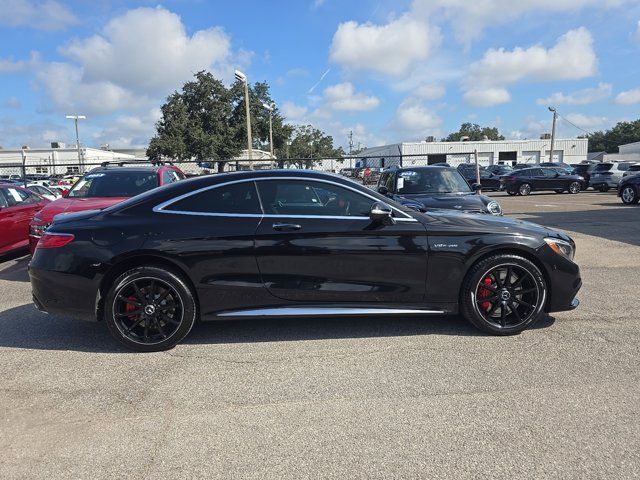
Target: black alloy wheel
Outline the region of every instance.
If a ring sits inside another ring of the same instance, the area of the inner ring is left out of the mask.
[[[547,297],[545,281],[539,269],[530,261],[520,256],[504,254],[491,257],[480,262],[472,268],[464,283],[461,298],[461,310],[465,318],[481,330],[498,335],[507,335],[519,333],[534,323],[542,314]]]
[[[177,273],[158,267],[138,267],[123,274],[116,281],[105,298],[105,317],[108,328],[115,338],[128,347],[140,351],[159,351],[172,348],[188,334],[195,322],[196,308],[194,297],[187,283]]]
[[[575,181],[570,183],[568,190],[570,194],[578,194],[581,190],[581,186],[579,182]]]
[[[640,198],[636,189],[633,185],[626,185],[622,190],[620,195],[623,203],[628,205],[635,204],[639,202]]]
[[[530,184],[526,183],[524,183],[520,185],[518,192],[520,195],[525,196],[530,194],[532,189]]]

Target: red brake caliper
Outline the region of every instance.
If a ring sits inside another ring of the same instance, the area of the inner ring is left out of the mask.
[[[478,290],[478,298],[482,299],[490,296],[492,292],[488,289],[480,286]],[[491,302],[487,301],[481,303],[481,308],[487,311],[491,308]],[[481,282],[485,285],[491,285],[492,281],[490,277],[487,277]]]
[[[126,303],[125,310],[127,313],[132,312],[142,307],[137,307],[137,306],[130,303]],[[132,295],[132,296],[128,297],[129,300],[136,302],[138,302],[138,298],[137,297]],[[130,317],[134,321],[138,319],[139,318],[138,314]]]

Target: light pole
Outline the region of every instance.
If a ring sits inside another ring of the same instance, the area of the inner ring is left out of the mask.
[[[269,113],[269,133],[270,153],[273,161],[274,157],[273,135],[272,133],[272,113],[275,107],[275,105],[270,105],[266,103],[261,104]]]
[[[553,154],[556,128],[557,114],[555,107],[548,107],[549,111],[554,113],[553,114],[552,130],[551,137],[551,144],[550,149],[549,162],[553,162]]]
[[[235,70],[234,74],[236,79],[244,83],[245,97],[245,109],[246,117],[247,139],[247,145],[249,164],[249,169],[252,170],[253,168],[252,155],[252,139],[250,117],[249,95],[247,78],[245,74],[239,70]]]
[[[79,165],[79,167],[81,167],[83,162],[82,161],[80,147],[79,135],[78,124],[78,120],[82,120],[87,118],[83,115],[67,115],[66,118],[69,119],[73,119],[75,124],[76,139],[76,143]]]

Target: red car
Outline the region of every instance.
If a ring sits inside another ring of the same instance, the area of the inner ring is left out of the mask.
[[[35,214],[50,202],[50,201],[24,188],[14,184],[4,184],[0,183],[0,256],[26,249],[29,245],[29,225]]]
[[[88,210],[103,209],[126,199],[160,186],[176,182],[185,178],[184,173],[178,168],[172,165],[148,166],[111,166],[107,165],[92,170],[77,181],[64,197],[50,203],[37,214],[32,220],[29,231],[29,239],[30,249],[32,254],[39,239],[56,215]]]

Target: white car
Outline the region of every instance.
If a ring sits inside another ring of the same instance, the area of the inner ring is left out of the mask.
[[[616,161],[612,162],[603,162],[596,165],[591,175],[589,183],[591,187],[602,192],[606,192],[610,189],[616,189],[619,182],[623,177],[624,172],[628,171],[631,166],[636,164],[633,162],[621,162]]]
[[[61,194],[41,185],[37,184],[27,184],[27,188],[33,192],[51,201],[54,201],[61,197]]]

